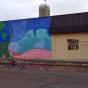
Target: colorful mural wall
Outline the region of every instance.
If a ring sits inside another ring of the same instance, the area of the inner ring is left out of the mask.
[[[51,36],[49,32],[49,28],[51,20],[50,16],[45,18],[38,18],[30,19],[18,20],[8,21],[0,22],[0,57],[7,58],[19,58],[32,59],[32,58],[36,59],[49,58],[47,59],[51,58]]]

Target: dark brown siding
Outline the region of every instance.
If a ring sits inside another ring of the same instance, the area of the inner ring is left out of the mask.
[[[80,13],[72,14],[64,15],[52,16],[52,19],[50,27],[50,33],[52,34],[56,33],[54,34],[61,33],[71,33],[84,32],[88,32],[88,12],[84,12],[86,13]]]

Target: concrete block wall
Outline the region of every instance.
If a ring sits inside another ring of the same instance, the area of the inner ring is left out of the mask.
[[[78,61],[88,61],[88,33],[69,33],[65,34],[52,34],[52,59],[55,58],[53,59],[59,60],[63,60]],[[77,40],[78,42],[78,44],[75,44],[75,43],[71,41],[70,44],[70,46],[74,46],[72,47],[77,46],[78,46],[78,49],[69,50],[68,47],[68,42],[67,41],[68,39],[73,40]]]

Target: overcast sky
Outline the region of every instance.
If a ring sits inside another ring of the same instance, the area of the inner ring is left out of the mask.
[[[30,18],[38,17],[39,15],[38,11],[39,7],[39,5],[44,3],[44,0],[0,0],[0,21],[7,20],[21,19]],[[47,0],[47,4],[50,6],[51,12],[51,16],[54,15],[67,14],[72,13],[87,12],[88,12],[88,0]]]

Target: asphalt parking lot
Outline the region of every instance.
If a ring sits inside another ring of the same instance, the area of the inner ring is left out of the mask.
[[[69,70],[71,71],[67,70],[52,69],[32,68],[26,68],[23,70],[21,70],[17,68],[0,68],[0,88],[88,88],[88,72],[84,71],[86,72],[81,71]]]

